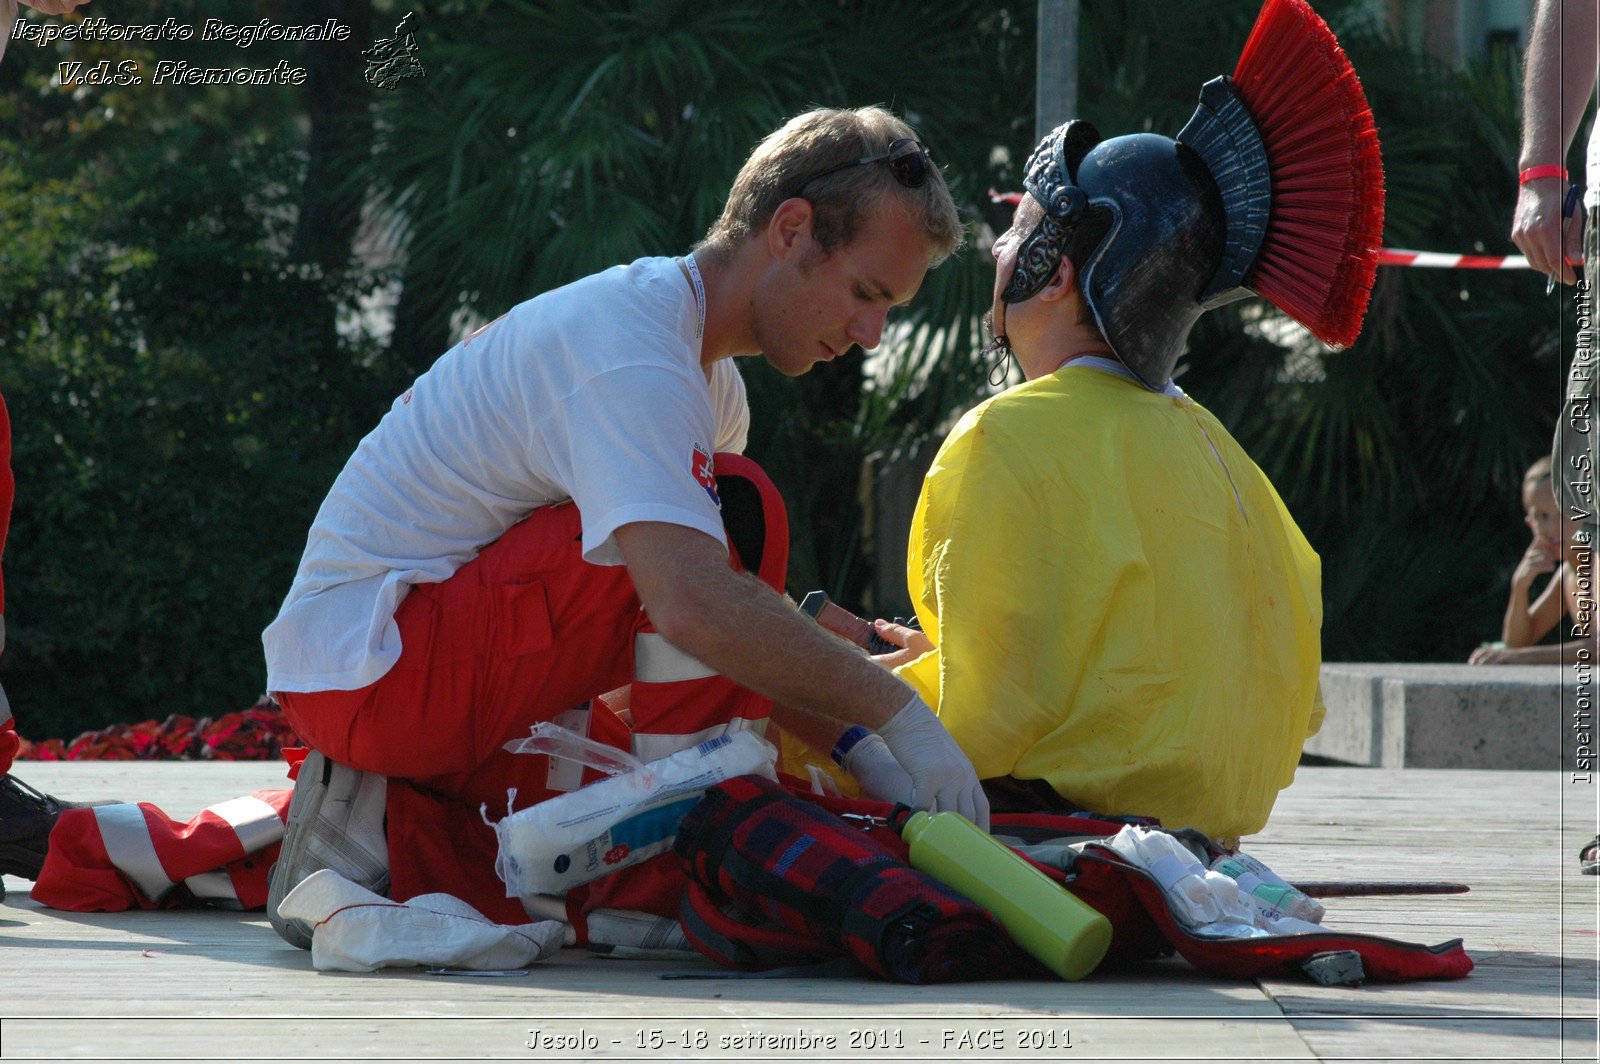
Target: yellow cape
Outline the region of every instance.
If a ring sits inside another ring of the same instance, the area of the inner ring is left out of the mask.
[[[909,538],[908,585],[917,615],[938,648],[897,670],[939,714],[982,778],[1007,775],[1049,781],[1062,796],[1093,811],[1157,816],[1170,828],[1193,826],[1214,837],[1249,834],[1263,828],[1278,791],[1291,782],[1302,744],[1320,725],[1320,562],[1267,479],[1213,416],[1188,397],[1165,397],[1102,369],[1071,367],[1009,390],[969,412],[944,443],[923,485]],[[790,771],[816,756],[790,758]]]

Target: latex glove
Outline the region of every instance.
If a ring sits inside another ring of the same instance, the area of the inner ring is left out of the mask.
[[[915,788],[912,779],[891,752],[881,736],[873,733],[857,741],[843,758],[843,766],[860,785],[864,794],[880,801],[913,805]]]
[[[989,804],[971,763],[920,695],[913,695],[912,699],[877,731],[895,758],[911,777],[914,788],[910,805],[933,812],[950,811],[959,812],[985,831],[989,829]]]

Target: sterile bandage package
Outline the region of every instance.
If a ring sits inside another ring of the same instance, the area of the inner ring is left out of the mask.
[[[508,815],[494,824],[500,846],[495,868],[510,897],[561,893],[670,849],[683,819],[708,788],[740,775],[759,774],[775,780],[776,749],[753,730],[731,732],[646,764],[626,753],[544,722],[533,727],[529,738],[505,744],[514,753],[542,754],[576,761],[609,773],[610,777]],[[515,799],[515,790],[508,794],[508,807]]]

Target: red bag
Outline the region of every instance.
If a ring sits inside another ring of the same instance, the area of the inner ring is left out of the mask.
[[[711,789],[687,819],[676,846],[689,881],[681,916],[689,940],[705,955],[729,967],[758,970],[809,963],[848,954],[862,958],[842,924],[832,925],[838,899],[826,897],[827,885],[793,870],[774,841],[792,837],[791,826],[804,823],[818,841],[805,848],[814,862],[834,844],[858,854],[869,841],[898,862],[905,862],[909,850],[891,824],[895,808],[880,802],[807,794],[799,780],[785,778],[792,795],[758,777],[744,777]],[[1107,847],[1090,846],[1079,859],[1072,874],[1034,864],[1107,917],[1114,932],[1104,965],[1119,965],[1177,952],[1203,973],[1228,978],[1303,974],[1306,962],[1328,953],[1357,954],[1365,978],[1383,981],[1463,977],[1474,967],[1458,938],[1431,947],[1372,935],[1334,932],[1238,939],[1196,938],[1174,918],[1155,879]],[[993,832],[1037,840],[1101,838],[1116,834],[1130,818],[1108,820],[1087,815],[1005,814],[992,817]],[[986,947],[956,978],[1053,976],[1001,934],[1006,950]],[[898,979],[896,972],[873,969]]]

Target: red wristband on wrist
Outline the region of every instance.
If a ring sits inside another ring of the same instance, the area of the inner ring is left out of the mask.
[[[1548,164],[1526,168],[1519,173],[1519,185],[1525,185],[1533,181],[1545,178],[1556,178],[1566,182],[1569,176],[1567,169],[1563,166],[1554,164]]]

